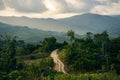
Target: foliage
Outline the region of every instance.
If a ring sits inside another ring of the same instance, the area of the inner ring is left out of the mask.
[[[68,43],[64,41],[63,43],[58,43],[55,37],[48,37],[50,38],[45,38],[42,43],[42,47],[39,48],[41,52],[45,52],[49,53],[54,50],[58,48],[59,48],[59,49],[68,44]],[[38,49],[38,51],[39,51],[39,50]]]
[[[74,36],[75,34],[73,30],[69,30],[67,33],[67,36],[70,37],[71,43],[73,41],[75,37]]]
[[[28,55],[34,53],[34,52],[36,49],[37,48],[40,46],[35,44],[31,44],[27,43],[27,44],[23,41],[24,42],[18,41],[17,42],[17,50],[16,48],[17,55],[16,53],[17,56]]]
[[[42,59],[38,61],[40,62],[36,63],[31,63],[30,65],[26,65],[25,70],[26,72],[27,70],[27,72],[32,74],[33,78],[41,79],[41,78],[49,75],[53,72],[54,73],[53,69],[52,71],[53,66],[53,62],[51,58],[47,57],[49,58]],[[32,80],[32,79],[31,78],[31,80]]]
[[[66,42],[61,43],[57,42],[56,38],[55,37],[51,37],[45,38],[41,44],[27,44],[22,40],[16,40],[16,37],[11,37],[7,35],[1,35],[0,38],[0,80],[119,80],[120,78],[119,73],[120,75],[120,37],[110,39],[108,33],[105,31],[101,33],[93,34],[89,31],[86,35],[86,38],[80,39],[74,37],[74,31],[71,30],[67,33],[70,38],[71,42],[70,44]],[[53,65],[54,67],[53,60],[49,57],[48,57],[50,52],[54,50],[54,49],[58,49],[60,50],[59,55],[60,59],[64,62],[65,66],[69,71],[70,74],[65,74],[59,73],[53,70]],[[28,56],[31,58],[27,59],[22,59],[21,56]],[[44,53],[39,53],[42,52]]]
[[[1,34],[0,39],[0,43],[2,44],[0,48],[0,71],[6,72],[10,72],[12,70],[16,68],[16,61],[15,57],[16,51],[16,37],[12,38],[11,37],[7,35],[3,36]]]
[[[50,52],[55,49],[56,42],[56,38],[55,37],[51,37],[49,38],[45,38],[43,42],[42,43],[41,51],[44,52]]]
[[[54,77],[54,79],[51,79],[52,76],[44,77],[43,80],[119,80],[120,78],[120,76],[110,72],[106,73],[91,73],[79,74],[75,75],[77,74],[56,74]]]
[[[96,34],[93,35],[91,32],[88,32],[85,39],[81,39],[75,38],[74,42],[71,44],[69,44],[63,47],[63,48],[60,52],[60,56],[63,61],[67,66],[71,72],[77,73],[90,72],[95,72],[99,70],[103,71],[106,70],[110,70],[110,65],[114,64],[116,66],[112,67],[118,72],[120,67],[119,66],[118,64],[120,63],[119,60],[120,41],[120,39],[119,38],[113,39],[110,40],[109,37],[108,33],[105,30],[104,32]],[[103,67],[104,65],[105,69],[103,69]]]

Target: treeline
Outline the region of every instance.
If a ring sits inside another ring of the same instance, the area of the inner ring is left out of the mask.
[[[50,76],[56,73],[57,72],[53,70],[53,62],[51,58],[49,56],[51,52],[52,51],[57,48],[63,48],[61,47],[67,44],[67,42],[59,43],[58,43],[55,37],[52,37],[46,38],[41,42],[40,40],[39,44],[34,44],[26,43],[22,40],[18,40],[16,36],[14,37],[12,37],[7,34],[4,35],[0,35],[0,80],[41,80],[43,78],[47,76]],[[38,60],[34,62],[36,63],[31,63],[30,61],[33,60]],[[25,61],[29,61],[28,63]]]
[[[69,32],[67,33],[71,41],[71,43],[63,47],[61,51],[60,52],[60,56],[63,61],[67,66],[68,70],[72,73],[78,73],[95,72],[104,72],[108,71],[115,70],[117,74],[120,74],[120,37],[110,39],[110,38],[107,32],[105,31],[101,33],[93,34],[90,32],[88,32],[84,38],[80,39],[74,37],[74,31],[70,30],[71,31],[67,31]]]
[[[65,75],[57,72],[53,70],[53,66],[54,66],[53,60],[49,57],[50,53],[55,49],[59,49],[59,55],[61,59],[65,64],[66,68],[69,73],[79,74],[80,73],[92,73],[101,73],[113,71],[114,72],[118,75],[120,74],[120,37],[112,38],[111,39],[106,31],[105,31],[101,33],[93,34],[90,32],[88,32],[84,38],[77,38],[73,35],[75,35],[74,31],[71,30],[67,32],[68,38],[69,36],[70,41],[69,43],[65,41],[62,43],[57,42],[56,38],[54,37],[45,38],[43,41],[41,41],[37,44],[26,43],[22,40],[18,40],[17,37],[12,37],[6,34],[4,35],[0,35],[0,80],[59,80],[60,77],[63,80],[80,80],[81,78],[85,78],[81,80],[84,80],[89,79],[85,77],[87,76],[80,76],[78,77],[74,75]],[[102,78],[99,79],[103,79],[103,76],[100,75],[102,74],[97,74],[102,77]],[[94,76],[95,80],[97,79]],[[35,61],[33,62],[30,61]]]

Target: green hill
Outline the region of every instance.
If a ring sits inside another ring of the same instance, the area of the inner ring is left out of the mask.
[[[43,40],[44,38],[54,36],[57,38],[58,42],[63,42],[64,40],[68,40],[66,33],[59,32],[47,31],[40,30],[36,29],[32,29],[25,26],[24,27],[22,26],[13,26],[8,24],[0,23],[0,34],[5,34],[6,33],[12,36],[18,36],[18,40],[19,39],[25,40],[25,42],[33,42],[31,43],[36,42],[38,42]],[[79,37],[78,34],[77,36]]]

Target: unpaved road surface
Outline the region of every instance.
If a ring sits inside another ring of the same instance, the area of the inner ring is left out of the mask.
[[[58,72],[64,72],[62,73],[66,74],[65,67],[62,61],[59,59],[58,54],[58,49],[57,49],[53,51],[50,56],[53,60],[55,64],[54,69],[55,70]]]

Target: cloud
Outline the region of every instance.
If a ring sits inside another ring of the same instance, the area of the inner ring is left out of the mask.
[[[27,15],[33,17],[30,15],[33,15],[37,17],[38,16],[49,17],[54,16],[56,15],[60,17],[59,14],[65,14],[67,16],[66,14],[72,14],[89,13],[106,14],[114,15],[115,14],[120,14],[120,0],[0,0],[0,9],[3,9],[1,10],[0,11],[0,15],[18,15],[25,16]],[[4,14],[5,13],[7,14]]]
[[[45,0],[44,3],[48,9],[48,11],[51,11],[57,13],[65,12],[66,8],[67,10],[68,5],[65,0]]]
[[[94,0],[75,0],[73,1],[75,3],[72,3],[72,1],[71,2],[72,6],[71,4],[70,9],[72,9],[72,11],[79,12],[88,12],[93,8],[95,8],[93,7],[100,4],[98,1]],[[66,0],[69,1],[70,1],[70,0]],[[76,6],[76,4],[77,4],[77,5]],[[74,6],[75,6],[75,7],[74,8]]]
[[[0,0],[0,10],[6,9],[5,8],[3,0]]]
[[[47,9],[43,3],[44,0],[4,0],[7,6],[11,7],[9,8],[14,8],[16,11],[21,12],[34,12],[32,13],[37,12],[43,12],[47,10]]]
[[[45,4],[48,9],[48,10],[61,13],[71,13],[69,12],[73,13],[77,13],[76,12],[78,13],[83,12],[90,12],[88,11],[92,9],[90,8],[92,8],[96,5],[100,4],[98,1],[94,0],[45,0]]]
[[[118,3],[120,0],[108,0],[112,2]]]
[[[115,3],[119,3],[120,1],[120,0],[96,0],[98,1],[103,5],[109,5]]]
[[[4,1],[6,5],[7,6],[11,8],[14,8],[16,11],[21,12],[26,12],[39,13],[49,11],[55,13],[74,13],[78,12],[76,13],[85,12],[89,12],[89,10],[99,3],[98,1],[94,0],[4,0]]]
[[[97,5],[92,9],[91,10],[92,13],[95,13],[109,15],[120,15],[120,0],[101,0],[98,2],[101,2],[101,5]]]

